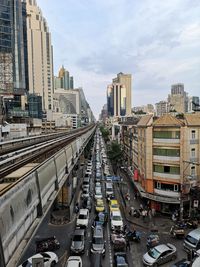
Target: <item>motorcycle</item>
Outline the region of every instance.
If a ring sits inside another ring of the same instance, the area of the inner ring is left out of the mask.
[[[133,241],[139,243],[141,239],[140,236],[140,232],[135,230],[136,231],[130,231],[126,233],[126,237],[129,241]]]

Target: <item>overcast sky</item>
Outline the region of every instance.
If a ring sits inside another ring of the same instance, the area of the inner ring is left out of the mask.
[[[106,101],[106,89],[118,72],[131,73],[133,78],[132,89],[132,107],[149,103],[154,104],[159,101],[167,98],[172,83],[183,82],[186,90],[190,95],[200,96],[200,0],[57,0],[37,0],[48,23],[52,36],[52,42],[54,49],[54,72],[56,76],[61,65],[65,66],[74,77],[75,87],[83,87],[87,99],[95,115],[98,116],[103,105]]]

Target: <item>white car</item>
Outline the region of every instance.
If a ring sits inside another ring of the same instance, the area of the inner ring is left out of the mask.
[[[53,252],[44,252],[36,254],[29,258],[24,262],[20,265],[17,267],[32,267],[32,260],[35,258],[41,257],[42,256],[44,260],[44,267],[51,267],[56,265],[57,262],[58,264],[58,256]]]
[[[68,259],[65,267],[82,267],[82,260],[80,256],[70,256]]]
[[[111,222],[111,229],[114,230],[123,230],[123,222],[122,218],[121,213],[120,211],[112,211],[110,216]]]
[[[103,199],[103,196],[101,190],[97,190],[99,191],[96,191],[95,196],[94,196],[96,200],[99,199]]]
[[[87,209],[80,209],[78,217],[76,223],[77,226],[84,227],[88,227],[89,219],[89,210]]]

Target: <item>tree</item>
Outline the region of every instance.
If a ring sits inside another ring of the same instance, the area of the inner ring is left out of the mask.
[[[104,126],[100,126],[100,130],[102,134],[102,136],[106,144],[110,139],[109,138],[109,136],[110,134],[108,129],[103,127]]]
[[[122,156],[123,158],[121,147],[116,141],[112,141],[110,145],[108,146],[107,151],[108,157],[110,160],[113,167],[114,174],[115,173],[116,173],[118,165],[122,162]]]

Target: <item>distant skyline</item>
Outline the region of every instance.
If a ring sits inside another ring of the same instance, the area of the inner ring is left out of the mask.
[[[132,107],[149,103],[155,104],[161,100],[165,100],[171,88],[171,84],[178,83],[184,83],[185,89],[190,95],[200,95],[200,0],[170,0],[166,1],[154,0],[76,0],[61,0],[57,1],[49,0],[36,0],[47,20],[52,37],[52,42],[54,49],[54,74],[57,75],[59,69],[63,64],[74,78],[75,87],[82,87],[92,110],[97,118],[106,99],[106,88],[111,82],[118,72],[131,73],[133,78],[132,101]]]

